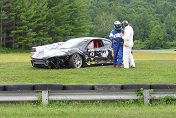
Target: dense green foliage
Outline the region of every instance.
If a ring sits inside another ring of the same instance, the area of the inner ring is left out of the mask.
[[[41,45],[60,41],[64,41],[70,38],[85,36],[96,36],[108,38],[110,32],[113,28],[113,23],[116,19],[121,21],[125,19],[133,26],[135,32],[134,39],[135,43],[134,48],[139,49],[173,48],[176,47],[176,1],[174,0],[109,0],[0,0],[0,48],[13,48],[28,49],[32,46]]]
[[[88,10],[87,11],[88,6],[85,4],[84,0],[15,0],[11,1],[7,0],[1,0],[0,4],[1,12],[1,26],[0,45],[1,47],[12,48],[28,49],[32,46],[41,45],[58,41],[63,41],[73,37],[87,36],[89,34],[89,30],[91,26],[91,23],[89,19]]]
[[[134,48],[141,49],[167,48],[175,47],[176,45],[176,23],[174,19],[176,19],[176,1],[172,0],[117,0],[91,0],[91,8],[90,12],[92,19],[92,21],[94,26],[94,30],[92,30],[92,34],[95,36],[108,37],[109,32],[113,29],[113,23],[116,19],[117,20],[123,21],[125,19],[129,21],[130,25],[132,25],[136,34],[134,36],[135,44]]]

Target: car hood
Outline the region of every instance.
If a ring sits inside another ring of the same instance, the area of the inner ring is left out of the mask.
[[[36,51],[43,51],[45,49],[54,49],[58,47],[59,46],[65,42],[58,42],[56,43],[50,44],[39,46],[33,47],[31,48],[36,48]]]
[[[40,51],[35,54],[31,56],[31,58],[38,59],[46,59],[57,56],[64,56],[70,54],[70,53],[75,51],[75,49],[45,49],[41,51]]]

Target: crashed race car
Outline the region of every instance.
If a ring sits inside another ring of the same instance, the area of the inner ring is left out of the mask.
[[[56,46],[53,48],[47,48],[40,51],[38,51],[31,56],[31,62],[33,67],[42,67],[51,69],[56,68],[61,68],[65,67],[74,68],[79,68],[83,66],[103,64],[113,64],[112,49],[111,47],[112,43],[109,39],[96,37],[79,37],[81,38],[77,38],[71,39],[67,41],[60,45]]]

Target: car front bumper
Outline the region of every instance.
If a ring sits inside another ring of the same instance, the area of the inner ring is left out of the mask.
[[[49,61],[48,60],[38,59],[33,59],[32,58],[31,63],[33,67],[42,66],[47,67],[49,65]]]

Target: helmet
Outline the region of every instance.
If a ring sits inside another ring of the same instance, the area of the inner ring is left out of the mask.
[[[121,22],[119,21],[115,21],[114,24],[114,29],[117,30],[121,30]]]
[[[128,25],[128,21],[126,20],[125,20],[121,23],[126,27]]]

